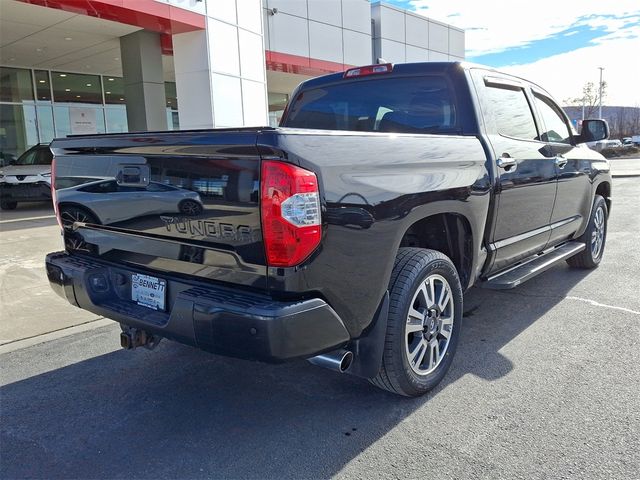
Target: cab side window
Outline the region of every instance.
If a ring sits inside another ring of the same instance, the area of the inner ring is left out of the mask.
[[[549,99],[536,93],[534,94],[536,106],[545,125],[541,128],[542,132],[540,138],[543,141],[555,143],[560,143],[571,144],[571,132],[568,127],[562,114],[558,111],[558,107]]]
[[[532,111],[523,89],[504,85],[506,86],[487,86],[486,93],[490,111],[495,120],[497,133],[505,136],[519,139],[534,140],[538,140],[538,135]]]
[[[117,191],[117,185],[115,181],[106,181],[92,184],[78,189],[80,191],[91,193],[113,193]]]

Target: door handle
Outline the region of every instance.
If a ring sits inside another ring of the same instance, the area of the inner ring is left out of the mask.
[[[561,169],[565,167],[568,161],[564,156],[559,154],[555,158],[555,164]]]
[[[515,158],[511,157],[507,154],[506,153],[497,159],[497,163],[498,167],[503,169],[507,171],[516,166],[517,162]]]

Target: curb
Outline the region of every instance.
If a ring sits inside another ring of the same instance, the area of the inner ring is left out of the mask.
[[[111,325],[117,325],[118,322],[100,317],[99,318],[77,325],[23,339],[13,341],[0,345],[0,355],[12,352],[33,346],[69,336],[79,333]]]

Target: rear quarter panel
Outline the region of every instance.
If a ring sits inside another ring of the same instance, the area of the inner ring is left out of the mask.
[[[473,136],[447,136],[280,129],[275,132],[265,132],[257,139],[262,158],[283,159],[317,173],[323,197],[323,216],[324,236],[321,246],[304,265],[294,269],[269,269],[269,289],[273,292],[315,292],[325,298],[339,314],[353,337],[358,336],[369,324],[388,285],[397,250],[404,234],[414,222],[438,213],[458,213],[467,219],[471,227],[476,258],[480,252],[489,202],[490,183],[485,154],[479,140]],[[474,258],[474,270],[480,259]]]

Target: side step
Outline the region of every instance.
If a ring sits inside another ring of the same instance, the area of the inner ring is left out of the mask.
[[[511,289],[547,270],[555,264],[568,258],[580,252],[586,248],[585,244],[580,242],[574,241],[565,244],[559,247],[546,251],[535,257],[510,269],[488,278],[488,279],[480,284],[481,287],[491,289]]]

